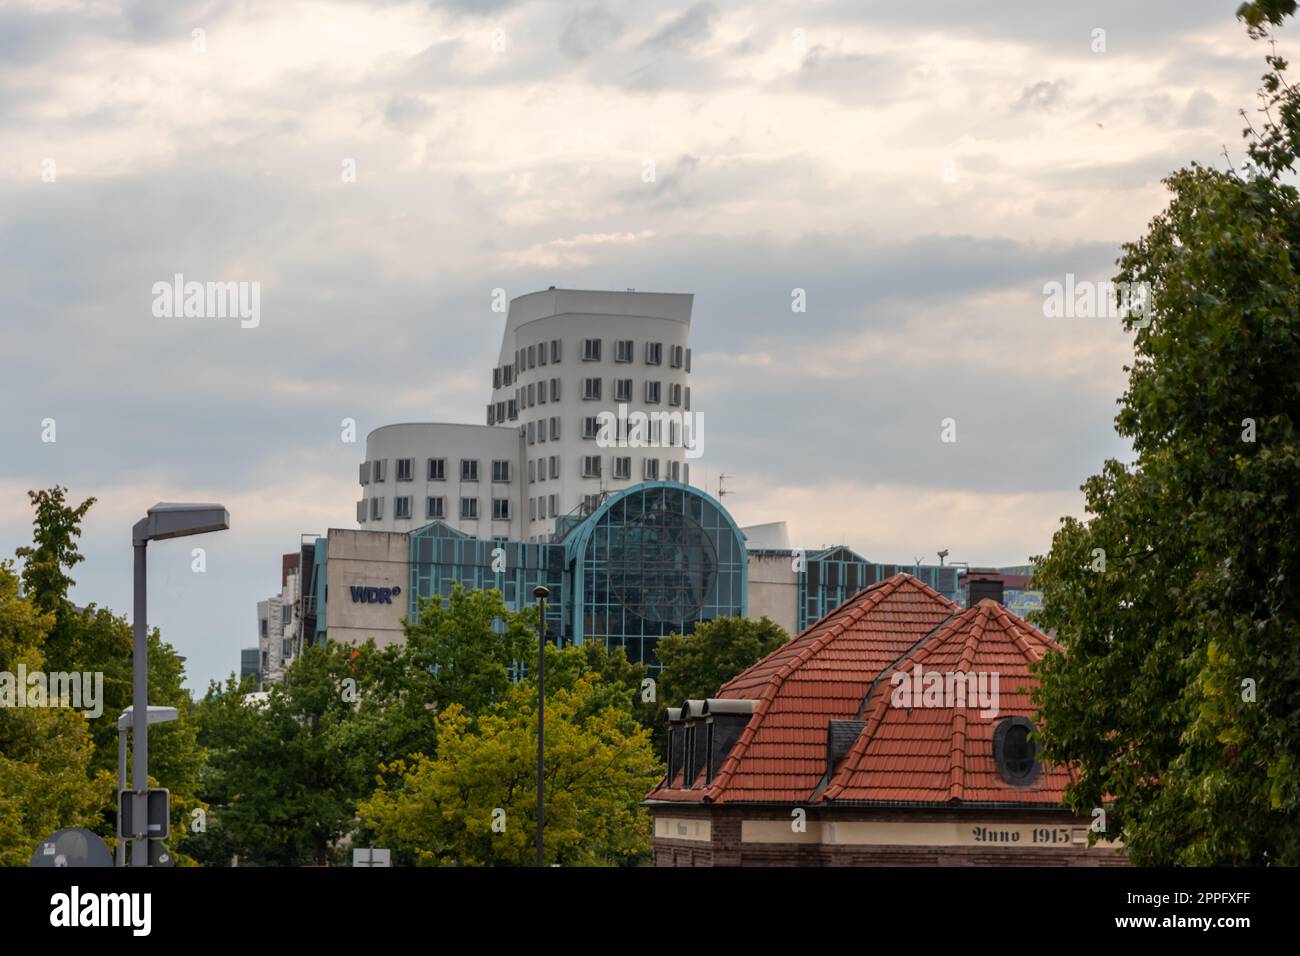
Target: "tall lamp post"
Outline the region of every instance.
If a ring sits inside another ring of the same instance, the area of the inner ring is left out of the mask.
[[[536,820],[536,866],[544,867],[543,837],[544,815],[543,781],[544,759],[544,655],[546,631],[546,601],[550,593],[547,587],[540,585],[533,589],[533,595],[537,600],[539,612],[538,690],[538,709],[537,764],[536,783],[537,787]]]
[[[133,867],[148,867],[148,696],[146,550],[148,542],[229,529],[229,512],[220,504],[158,503],[147,511],[146,516],[133,526],[134,571],[133,656],[133,687],[132,726],[134,741],[132,776],[133,795],[132,816],[135,831],[132,835],[131,863]]]
[[[126,766],[127,734],[132,722],[134,708],[130,706],[119,717],[118,792],[125,790],[127,781]],[[151,705],[147,709],[147,723],[151,724],[175,721],[178,717],[177,708]],[[126,866],[125,838],[121,828],[122,818],[119,812],[117,833],[118,837],[116,852],[116,867]]]

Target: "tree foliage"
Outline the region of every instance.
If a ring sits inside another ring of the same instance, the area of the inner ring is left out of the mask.
[[[358,808],[363,824],[377,844],[392,848],[400,861],[431,865],[530,865],[534,860],[535,787],[537,724],[535,685],[518,684],[489,711],[473,719],[456,703],[437,717],[438,752],[434,758],[421,754],[383,766],[377,791]],[[603,682],[592,671],[546,694],[544,795],[545,861],[565,865],[616,865],[644,859],[649,852],[649,817],[640,802],[662,771],[651,748],[648,731],[630,719],[626,708],[597,705]]]
[[[1133,441],[1134,462],[1109,461],[1083,487],[1089,520],[1064,519],[1035,575],[1046,604],[1038,622],[1054,631],[1069,653],[1050,657],[1042,664],[1042,739],[1047,757],[1074,763],[1079,774],[1067,797],[1081,813],[1107,804],[1111,835],[1121,836],[1136,863],[1201,865],[1300,863],[1300,594],[1300,277],[1296,269],[1300,235],[1300,203],[1295,190],[1275,177],[1296,155],[1293,108],[1251,145],[1257,170],[1249,177],[1193,166],[1166,179],[1173,198],[1139,241],[1125,246],[1118,279],[1151,284],[1150,326],[1135,328],[1135,356],[1116,420],[1117,433]],[[1294,11],[1294,3],[1256,3],[1242,7],[1243,18],[1259,31]],[[1264,93],[1295,103],[1289,87],[1268,85]],[[1269,57],[1275,76],[1285,62]]]

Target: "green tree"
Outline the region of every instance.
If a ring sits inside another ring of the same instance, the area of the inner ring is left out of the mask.
[[[432,751],[435,745],[433,716],[420,685],[426,676],[411,665],[404,646],[379,649],[371,641],[364,645],[338,644],[310,647],[287,669],[284,681],[271,686],[264,701],[249,698],[250,683],[241,686],[232,675],[223,688],[214,684],[198,707],[200,742],[209,754],[200,791],[209,808],[207,832],[189,837],[186,847],[204,862],[225,866],[236,855],[242,864],[285,866],[324,863],[337,858],[341,843],[353,832],[356,803],[372,791],[377,766],[417,751]]]
[[[1295,159],[1294,108],[1251,145],[1257,171],[1248,177],[1192,166],[1166,179],[1173,198],[1142,239],[1124,247],[1118,280],[1151,284],[1150,322],[1133,322],[1135,355],[1115,428],[1134,445],[1135,462],[1109,461],[1082,486],[1089,520],[1064,519],[1035,575],[1046,605],[1037,622],[1055,631],[1067,654],[1049,656],[1040,667],[1044,755],[1078,768],[1066,799],[1083,814],[1108,805],[1109,833],[1123,839],[1136,863],[1164,865],[1300,864],[1300,654],[1300,527],[1300,277],[1296,272],[1300,209],[1295,189],[1275,177]],[[1294,11],[1295,3],[1256,3],[1241,8],[1254,33]],[[1285,88],[1266,79],[1265,95]],[[1270,56],[1274,77],[1286,64]]]
[[[379,844],[392,848],[399,862],[439,865],[530,865],[534,859],[536,740],[536,688],[520,683],[490,711],[473,720],[458,704],[451,705],[437,717],[438,756],[418,755],[382,766],[378,789],[358,807],[364,828]],[[546,862],[567,865],[619,865],[646,859],[650,835],[648,814],[639,803],[663,770],[650,747],[648,731],[628,720],[627,711],[614,706],[592,709],[602,681],[591,671],[546,696],[544,797]]]
[[[40,839],[63,827],[94,825],[113,798],[114,779],[106,772],[93,773],[90,768],[93,746],[85,717],[79,712],[59,707],[36,708],[0,706],[0,866],[25,866]],[[9,563],[0,561],[0,672],[15,676],[21,664],[30,672],[42,671],[45,665],[40,649],[54,618],[18,592],[18,578]]]
[[[116,778],[118,737],[117,716],[133,702],[132,670],[133,631],[127,619],[92,604],[78,609],[67,594],[74,582],[67,572],[84,560],[77,546],[84,518],[96,500],[90,497],[75,506],[68,503],[63,486],[28,493],[34,509],[33,545],[16,549],[16,555],[24,559],[22,581],[27,598],[52,616],[41,644],[44,665],[49,671],[103,674],[102,715],[88,722],[93,745],[88,772],[94,778],[103,770]],[[190,821],[190,811],[199,805],[196,794],[203,755],[197,744],[197,729],[190,717],[191,697],[184,687],[184,671],[182,659],[154,628],[148,637],[150,705],[177,707],[178,720],[150,728],[150,775],[154,785],[167,787],[172,793],[172,826],[180,833]],[[116,831],[116,801],[110,800],[92,828],[111,841]],[[189,862],[184,853],[174,846],[178,863]]]
[[[535,655],[535,607],[511,612],[497,589],[470,590],[457,583],[446,601],[438,597],[419,599],[418,621],[404,624],[409,665],[421,676],[417,685],[427,703],[440,711],[455,702],[473,716],[506,695],[519,664]]]

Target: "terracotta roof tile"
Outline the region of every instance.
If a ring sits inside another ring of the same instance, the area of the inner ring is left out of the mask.
[[[991,600],[964,611],[912,576],[901,573],[864,591],[720,688],[718,697],[756,700],[755,711],[710,786],[700,774],[690,788],[682,788],[681,774],[649,795],[654,800],[809,803],[827,801],[1060,803],[1069,774],[1061,768],[1043,767],[1032,786],[1012,786],[998,773],[992,750],[996,723],[1011,715],[1033,718],[1031,662],[1059,647],[1042,633]],[[965,706],[891,706],[892,676],[918,665],[929,671],[998,675],[997,714],[982,714],[977,700]],[[828,724],[831,719],[860,719],[866,724],[828,777],[826,758]]]

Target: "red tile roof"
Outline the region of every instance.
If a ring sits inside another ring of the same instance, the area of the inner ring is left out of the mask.
[[[900,574],[871,586],[724,685],[717,694],[722,698],[757,699],[756,711],[711,785],[705,789],[701,778],[693,788],[683,789],[680,773],[668,788],[661,784],[649,798],[694,801],[786,801],[807,799],[825,776],[827,721],[856,717],[871,686],[878,674],[959,609],[955,604],[911,575]]]
[[[993,734],[998,723],[1012,716],[1035,717],[1030,694],[1036,683],[1029,670],[1029,663],[1060,647],[1036,629],[992,600],[985,600],[953,618],[882,675],[868,699],[862,715],[867,724],[821,794],[824,801],[983,802],[1060,804],[1069,775],[1065,769],[1043,766],[1032,785],[1011,785],[1000,776],[993,756]],[[950,699],[942,707],[893,706],[894,674],[909,678],[918,664],[924,671],[986,675],[989,688],[997,677],[996,713],[985,713],[974,699],[955,707]]]
[[[1046,768],[1031,787],[1016,787],[1003,781],[994,764],[991,736],[998,721],[1013,714],[1032,718],[1028,664],[1057,646],[1044,635],[991,600],[965,611],[911,575],[900,574],[867,589],[726,684],[717,697],[756,700],[755,712],[711,783],[706,785],[703,770],[688,788],[679,772],[672,782],[663,781],[647,798],[654,801],[811,803],[841,801],[1059,803],[1066,775]],[[998,714],[982,717],[977,700],[966,707],[891,707],[892,675],[900,669],[910,675],[918,662],[926,670],[997,673],[999,682]],[[827,730],[829,720],[865,720],[866,725],[827,778]]]

